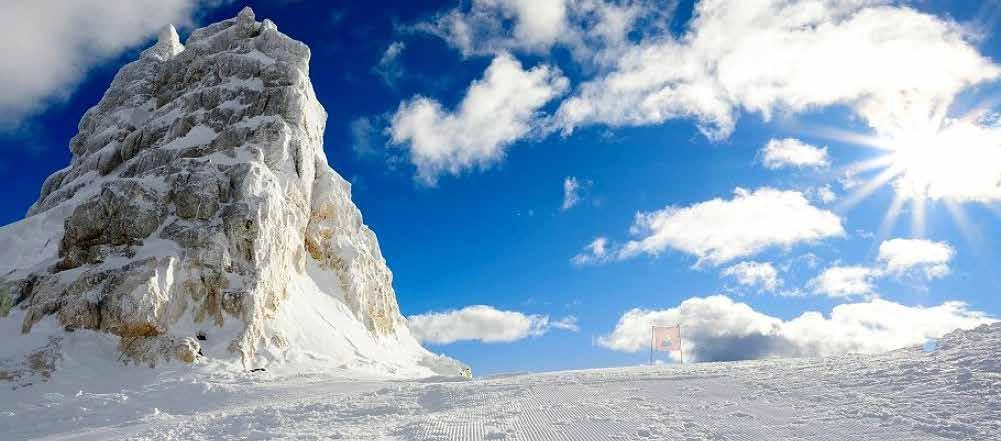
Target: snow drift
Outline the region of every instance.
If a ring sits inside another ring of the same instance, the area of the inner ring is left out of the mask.
[[[855,354],[824,358],[778,359],[720,363],[672,364],[529,374],[508,374],[470,381],[354,381],[323,374],[275,378],[270,371],[251,375],[193,375],[182,370],[134,368],[132,374],[156,372],[156,377],[102,376],[83,384],[68,374],[29,388],[0,392],[0,431],[8,441],[47,439],[97,441],[124,439],[154,441],[241,439],[454,440],[593,440],[792,440],[997,441],[1001,433],[1001,323],[946,334],[932,353],[916,346],[878,355]]]
[[[350,185],[329,166],[321,144],[327,115],[315,96],[309,77],[309,47],[282,34],[271,21],[256,22],[253,11],[246,7],[236,17],[194,31],[183,46],[172,26],[162,32],[157,43],[119,71],[101,101],[84,115],[70,144],[72,164],[48,177],[26,219],[0,229],[0,328],[10,343],[0,353],[0,378],[15,379],[48,374],[59,367],[70,334],[78,347],[80,335],[114,336],[121,361],[152,366],[166,362],[225,361],[244,369],[301,362],[403,376],[458,375],[463,365],[428,352],[412,337],[398,308],[391,277],[374,235],[350,198]]]

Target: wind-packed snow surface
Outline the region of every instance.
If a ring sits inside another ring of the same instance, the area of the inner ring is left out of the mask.
[[[56,381],[0,394],[0,431],[9,440],[222,440],[253,439],[302,440],[687,440],[1001,440],[1001,323],[946,335],[932,353],[915,347],[881,355],[858,355],[820,359],[796,359],[621,368],[509,376],[458,382],[346,380],[328,374],[278,377],[269,373],[200,376],[190,366],[149,375],[150,370],[126,370],[121,382],[79,384]]]
[[[172,26],[163,30],[157,43],[119,71],[100,102],[85,114],[70,145],[72,164],[48,177],[26,219],[0,229],[0,389],[20,388],[65,376],[85,384],[94,381],[81,373],[108,377],[128,364],[165,369],[195,362],[200,376],[265,368],[274,372],[333,371],[340,375],[410,378],[463,374],[462,364],[426,351],[410,333],[397,305],[392,278],[375,237],[351,200],[350,185],[329,166],[322,144],[326,115],[309,82],[310,48],[284,34],[269,20],[258,21],[247,7],[236,17],[195,30],[183,45]]]

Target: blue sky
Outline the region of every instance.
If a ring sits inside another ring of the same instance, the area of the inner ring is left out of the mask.
[[[249,1],[256,13],[312,48],[311,79],[329,115],[324,147],[333,167],[353,184],[354,200],[379,238],[404,315],[419,316],[418,332],[444,331],[448,337],[428,346],[471,364],[477,373],[582,368],[641,363],[647,359],[642,333],[651,323],[691,323],[691,341],[704,360],[882,350],[1000,316],[1001,182],[1001,119],[1001,39],[995,35],[1001,4],[993,1],[831,1],[827,8],[808,8],[801,2],[709,2],[539,2],[519,10],[519,2],[367,2],[330,5],[325,2]],[[42,84],[31,94],[10,90],[0,96],[0,173],[9,188],[0,195],[0,225],[18,221],[36,197],[44,177],[69,163],[68,144],[85,109],[97,102],[116,71],[152,41],[154,19],[112,44],[64,48],[80,68]],[[209,5],[180,0],[162,17],[181,26],[182,40],[194,26],[232,17],[244,4]],[[888,168],[898,174],[857,199],[866,182]],[[889,157],[869,172],[851,174],[853,165]],[[896,222],[885,222],[896,197],[904,199]],[[742,354],[761,334],[772,339],[769,344]],[[588,248],[598,238],[605,247]]]

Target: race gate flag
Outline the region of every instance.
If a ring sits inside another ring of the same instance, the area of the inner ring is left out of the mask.
[[[681,345],[680,326],[654,326],[653,331],[653,347],[655,351],[671,352],[673,351],[681,351]]]
[[[651,332],[650,363],[654,363],[654,351],[667,352],[679,351],[679,361],[684,362],[683,350],[681,339],[681,329],[679,324],[672,326],[652,326]]]

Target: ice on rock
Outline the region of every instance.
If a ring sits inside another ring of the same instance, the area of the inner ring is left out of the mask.
[[[172,58],[185,49],[181,42],[176,30],[173,25],[167,25],[158,33],[158,42],[152,47],[142,52],[141,58],[152,58],[158,61],[164,61]]]
[[[238,22],[244,24],[254,24],[255,18],[255,14],[252,8],[248,6],[244,6],[239,12],[237,16]]]
[[[88,330],[116,337],[118,359],[153,366],[171,361],[228,360],[247,368],[304,363],[399,376],[460,375],[462,364],[427,352],[410,334],[397,304],[391,275],[376,238],[351,200],[350,185],[329,166],[322,143],[327,114],[315,96],[308,74],[309,47],[281,33],[271,21],[257,22],[251,8],[243,8],[237,17],[195,30],[183,46],[173,26],[164,28],[157,43],[119,71],[101,101],[85,113],[69,146],[73,156],[70,166],[49,176],[25,220],[0,228],[0,315],[0,322],[16,320],[23,335],[4,335],[10,340],[50,331],[46,345],[63,341],[61,332]],[[0,349],[0,361],[25,356]],[[59,325],[35,329],[39,322],[53,320]]]

